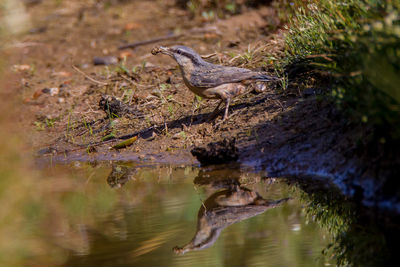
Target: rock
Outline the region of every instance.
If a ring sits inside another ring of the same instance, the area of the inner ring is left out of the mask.
[[[39,91],[35,92],[34,97],[35,98],[39,97],[40,95],[44,93],[46,94],[50,94],[50,96],[55,96],[59,94],[60,90],[58,87],[55,87],[51,88],[45,88]]]
[[[89,64],[85,63],[80,66],[82,68],[80,69],[85,69],[89,68]]]
[[[58,72],[53,72],[51,75],[51,76],[64,78],[71,77],[72,74],[70,72],[64,71],[60,71]]]
[[[46,89],[48,90],[48,88],[46,88],[41,90],[36,90],[33,95],[33,99],[37,99],[38,98],[44,93],[46,93],[45,90]]]
[[[113,65],[118,63],[118,61],[117,57],[111,56],[106,56],[102,57],[94,57],[93,60],[93,64],[96,65]]]
[[[175,139],[180,139],[182,136],[180,132],[175,134],[172,136],[172,139],[177,140]]]
[[[49,94],[50,92],[50,96],[54,96],[58,95],[59,91],[59,88],[58,87],[54,87],[49,89],[50,90]]]
[[[265,91],[267,87],[266,87],[265,83],[256,83],[254,86],[254,92],[257,93],[261,93]]]
[[[157,134],[153,131],[151,136],[145,140],[150,141],[151,141],[155,139],[157,136]]]
[[[209,143],[206,148],[201,147],[197,147],[191,150],[192,155],[195,156],[202,166],[210,165],[227,163],[236,161],[238,158],[238,150],[235,145],[236,139],[234,138],[230,140],[225,139],[221,142],[217,142]]]
[[[99,102],[99,106],[102,110],[106,112],[108,116],[119,117],[123,116],[127,114],[132,114],[140,116],[141,114],[139,111],[132,107],[131,107],[114,97],[109,95],[103,95],[100,100]]]

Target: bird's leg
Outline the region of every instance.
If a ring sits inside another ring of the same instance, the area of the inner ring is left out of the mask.
[[[194,95],[194,98],[192,102],[192,116],[193,116],[197,109],[197,105],[198,103],[196,95]]]
[[[230,104],[231,99],[230,97],[226,99],[225,113],[224,114],[223,121],[227,119],[228,115],[229,106]]]
[[[209,115],[208,121],[210,121],[216,117],[216,116],[219,112],[219,108],[223,101],[224,101],[222,98],[221,100],[216,107],[210,116]]]

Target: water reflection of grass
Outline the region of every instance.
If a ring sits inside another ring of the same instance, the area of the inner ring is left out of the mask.
[[[332,241],[324,250],[324,254],[333,258],[338,266],[391,266],[393,249],[388,241],[390,237],[388,226],[383,222],[379,222],[376,220],[379,216],[367,208],[357,205],[342,195],[339,190],[332,187],[326,187],[326,183],[309,180],[289,180],[289,183],[295,185],[293,188],[295,192],[303,202],[305,211],[308,217],[314,221],[323,228],[327,229],[332,236]],[[391,234],[396,237],[399,233],[394,231]]]

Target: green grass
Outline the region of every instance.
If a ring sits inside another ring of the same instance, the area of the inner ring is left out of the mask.
[[[329,94],[342,110],[353,120],[373,129],[374,131],[373,138],[382,142],[400,140],[400,69],[400,1],[364,0],[354,0],[338,1],[326,0],[318,1],[311,0],[307,1],[293,1],[294,4],[280,5],[284,9],[289,10],[286,40],[286,62],[290,64],[305,64],[330,76],[330,90]]]

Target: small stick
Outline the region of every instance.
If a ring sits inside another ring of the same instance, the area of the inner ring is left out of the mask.
[[[136,47],[145,45],[155,43],[166,40],[175,39],[179,38],[183,36],[183,34],[177,34],[179,35],[171,34],[169,35],[160,37],[143,41],[141,41],[120,46],[119,49],[120,50],[131,48],[135,48]]]
[[[194,28],[190,30],[185,33],[179,34],[171,34],[164,36],[156,38],[143,41],[141,41],[120,46],[118,50],[121,50],[129,48],[133,48],[149,44],[156,43],[161,41],[173,39],[177,39],[185,36],[189,36],[192,34],[197,34],[201,33],[214,32],[218,35],[222,35],[218,29],[217,27],[211,27],[198,28]]]
[[[72,68],[78,72],[83,75],[90,80],[95,83],[102,85],[108,85],[108,83],[99,81],[92,78],[88,75],[75,66],[73,65],[72,64]]]

